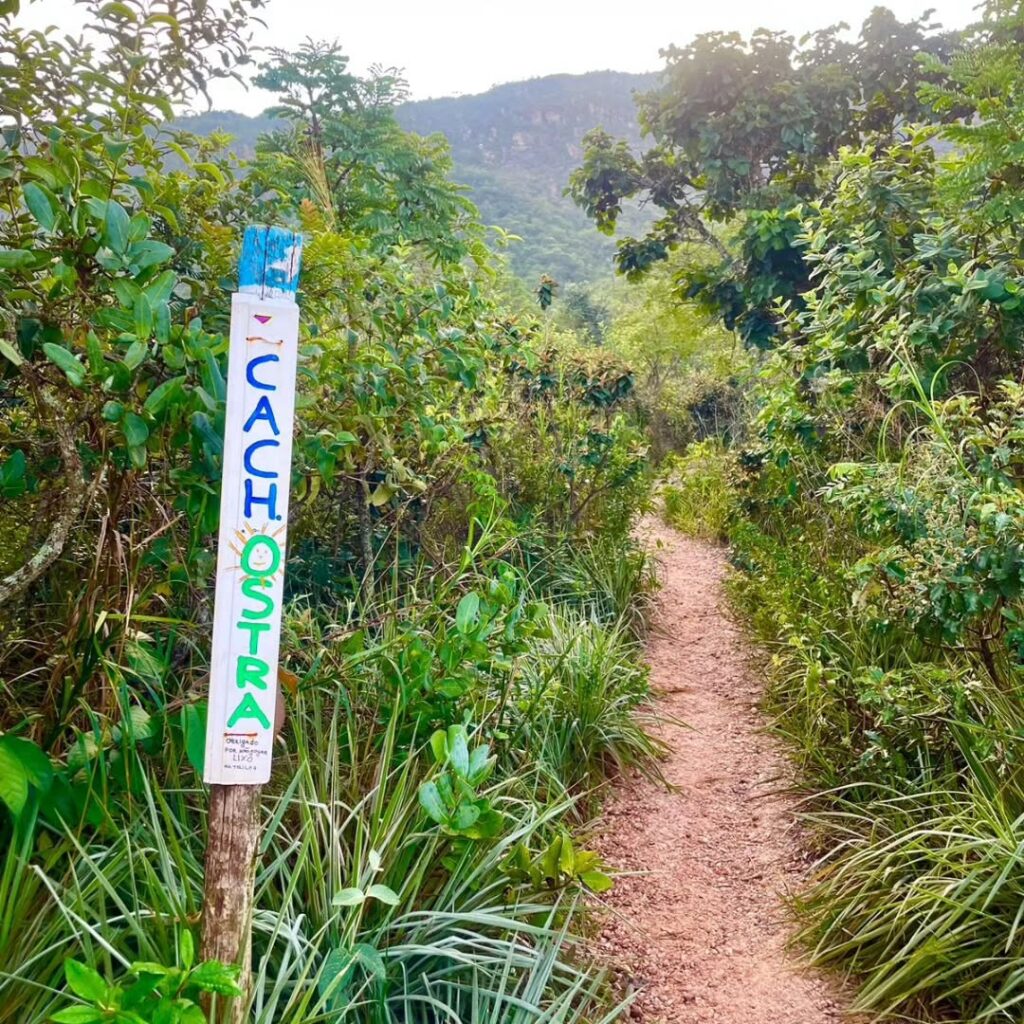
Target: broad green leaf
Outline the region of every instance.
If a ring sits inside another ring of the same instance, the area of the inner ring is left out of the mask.
[[[443,765],[446,761],[448,756],[447,736],[444,730],[440,729],[434,732],[430,738],[430,744],[434,758],[436,763]]]
[[[5,269],[15,269],[31,265],[35,260],[35,256],[31,251],[19,250],[0,249],[0,270]]]
[[[181,722],[184,735],[186,757],[197,774],[202,775],[204,770],[205,754],[205,732],[207,707],[205,701],[195,704],[187,704],[181,711]]]
[[[144,410],[151,415],[156,415],[173,395],[179,390],[186,380],[186,376],[182,375],[167,380],[158,385],[147,398],[144,404]]]
[[[125,417],[122,427],[128,446],[143,446],[149,437],[149,428],[145,420],[135,413],[129,412]]]
[[[242,994],[242,990],[238,983],[239,968],[235,965],[223,964],[217,961],[205,961],[195,968],[189,975],[189,983],[204,991],[231,996],[237,996]]]
[[[469,803],[463,803],[458,806],[452,820],[452,824],[453,828],[460,831],[470,828],[477,820],[480,816],[481,812],[479,807],[475,804]]]
[[[387,975],[385,963],[379,951],[367,943],[357,943],[353,948],[353,952],[367,968],[372,976],[378,981],[382,982],[386,981]]]
[[[474,748],[470,755],[469,766],[467,776],[472,785],[478,785],[489,777],[496,761],[490,758],[490,748],[488,744],[480,744]]]
[[[385,483],[381,483],[374,489],[369,498],[369,504],[373,507],[381,507],[389,502],[397,492],[393,486]]]
[[[448,751],[449,761],[456,774],[463,778],[468,776],[470,763],[467,739],[464,728],[456,726],[448,729]]]
[[[183,928],[179,936],[178,947],[179,957],[181,965],[186,971],[190,970],[194,963],[195,955],[195,948],[194,939],[191,932],[188,928]]]
[[[137,20],[135,12],[128,6],[124,3],[113,0],[103,6],[98,13],[99,17],[104,18],[117,18],[133,23]]]
[[[472,591],[463,596],[457,608],[456,615],[456,627],[460,633],[466,634],[471,631],[476,622],[480,604],[480,597]]]
[[[128,235],[130,224],[130,219],[128,214],[122,206],[111,198],[105,205],[104,226],[103,236],[106,243],[112,251],[120,255],[124,253],[128,243]]]
[[[88,331],[86,341],[86,349],[88,362],[91,372],[98,377],[102,377],[106,365],[101,344],[94,331]]]
[[[594,869],[584,872],[580,875],[580,880],[591,890],[596,893],[602,893],[612,888],[614,883],[611,877],[599,870]]]
[[[24,451],[16,448],[7,459],[0,463],[0,494],[5,489],[12,489],[17,488],[17,493],[21,493],[25,486],[24,482],[27,468],[27,461]]]
[[[438,790],[436,783],[431,781],[424,783],[419,787],[418,796],[420,805],[430,818],[438,824],[444,824],[447,820],[448,815],[443,801]]]
[[[140,293],[134,302],[134,333],[141,343],[148,340],[152,332],[153,324],[153,311],[149,301],[145,294]]]
[[[373,898],[389,906],[396,906],[400,901],[399,896],[388,886],[381,884],[375,884],[370,886],[366,893],[367,898]]]
[[[144,292],[147,298],[154,309],[167,302],[170,298],[178,279],[172,270],[165,270],[158,275],[145,287]]]
[[[149,961],[136,961],[131,964],[131,970],[133,974],[140,975],[146,975],[167,976],[177,972],[177,968],[172,968],[160,963]]]
[[[6,735],[0,738],[0,749],[9,750],[18,761],[27,780],[33,785],[40,789],[48,787],[53,777],[53,767],[47,754],[31,741],[21,737]]]
[[[7,746],[0,745],[0,799],[9,809],[15,817],[19,815],[23,809],[28,797],[28,788],[29,782],[27,773],[14,751]]]
[[[172,247],[164,243],[149,239],[132,244],[129,256],[132,264],[141,270],[166,262],[174,255],[175,251]]]
[[[559,867],[561,872],[567,875],[574,875],[575,865],[575,861],[573,845],[570,837],[567,833],[563,835],[559,855]]]
[[[96,1003],[105,1002],[108,996],[108,985],[95,969],[88,965],[72,959],[66,959],[64,965],[64,971],[68,986],[74,994],[85,1000]]]
[[[332,905],[337,906],[348,907],[361,905],[366,900],[366,895],[361,889],[354,887],[342,888],[332,899]]]
[[[105,421],[113,423],[119,422],[125,413],[125,408],[122,403],[114,401],[107,401],[104,405],[101,411],[101,416]]]
[[[80,386],[84,383],[86,376],[86,369],[68,349],[52,343],[44,343],[42,347],[47,358],[62,370],[71,384],[75,386]]]
[[[318,984],[318,990],[322,998],[331,995],[336,998],[340,996],[347,990],[352,975],[351,968],[355,961],[355,955],[348,950],[335,948],[330,951],[324,961]]]
[[[23,193],[27,207],[38,224],[47,232],[52,231],[56,223],[59,209],[56,199],[50,196],[44,188],[32,181],[23,185]]]
[[[130,346],[123,359],[125,365],[130,370],[136,369],[145,359],[148,353],[148,348],[145,342],[140,340],[136,340]]]

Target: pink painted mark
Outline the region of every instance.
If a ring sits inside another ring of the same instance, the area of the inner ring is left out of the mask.
[[[254,314],[254,318],[259,322],[264,325],[272,319],[272,315]]]

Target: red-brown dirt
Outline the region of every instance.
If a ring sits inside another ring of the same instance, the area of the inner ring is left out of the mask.
[[[783,895],[801,884],[805,872],[785,757],[758,710],[760,687],[742,633],[726,611],[722,586],[727,557],[722,549],[685,537],[655,522],[643,524],[660,563],[662,586],[646,655],[662,713],[682,723],[662,725],[661,734],[671,751],[662,768],[673,791],[641,779],[622,779],[608,801],[597,846],[607,861],[622,873],[608,899],[610,909],[597,942],[599,956],[618,976],[624,988],[639,992],[629,1012],[638,1021],[675,1024],[824,1024],[844,1019],[842,997],[834,984],[798,962],[786,945],[790,930]]]

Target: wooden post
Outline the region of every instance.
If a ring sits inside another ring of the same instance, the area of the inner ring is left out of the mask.
[[[269,781],[277,696],[277,675],[284,574],[298,335],[298,310],[295,302],[302,236],[280,228],[251,227],[246,231],[240,264],[239,291],[232,296],[232,307],[219,537],[204,771],[204,780],[211,785],[204,885],[202,957],[240,965],[245,998],[233,1000],[227,1018],[232,1024],[245,1021],[251,968],[251,931],[262,784]]]

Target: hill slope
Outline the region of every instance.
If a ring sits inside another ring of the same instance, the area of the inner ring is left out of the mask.
[[[599,234],[583,214],[561,193],[582,156],[581,137],[597,125],[635,144],[641,140],[631,93],[653,88],[657,75],[602,71],[578,75],[557,75],[497,86],[481,94],[410,102],[398,108],[397,117],[404,128],[425,135],[442,132],[449,140],[454,158],[454,179],[469,186],[486,224],[497,225],[523,239],[510,250],[511,269],[531,285],[544,272],[563,282],[590,280],[609,274],[615,241]],[[178,126],[203,135],[220,128],[234,136],[233,150],[244,158],[253,155],[257,137],[278,124],[268,117],[249,117],[233,112],[213,111],[180,119]],[[640,211],[628,211],[623,221],[625,234],[641,231],[646,218]]]
[[[602,71],[578,75],[557,75],[498,86],[482,94],[412,102],[398,109],[398,120],[407,129],[421,134],[444,133],[452,146],[456,179],[468,185],[486,223],[498,225],[524,239],[510,251],[512,270],[532,284],[544,272],[562,282],[592,279],[609,274],[614,241],[598,234],[586,217],[561,193],[582,156],[581,137],[598,125],[637,144],[640,139],[632,93],[654,87],[656,75]],[[638,229],[639,215],[626,219],[626,233]]]

